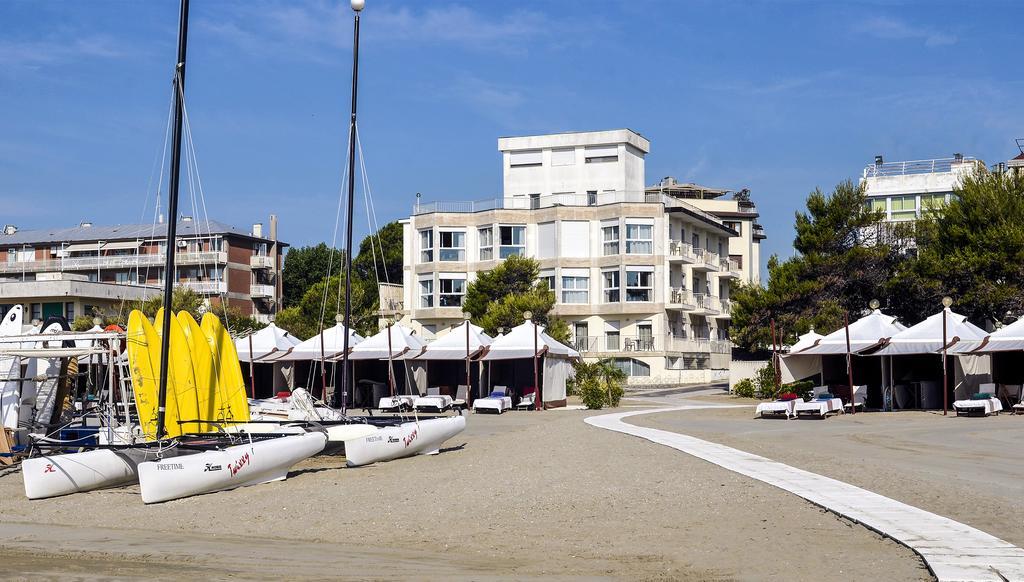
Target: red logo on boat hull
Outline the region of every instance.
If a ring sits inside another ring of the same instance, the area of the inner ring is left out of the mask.
[[[403,443],[406,448],[410,446],[413,441],[418,437],[418,428],[413,430],[410,434],[403,439]]]
[[[249,453],[246,453],[241,457],[234,463],[229,463],[229,468],[231,476],[235,475],[244,467],[249,464],[250,458]]]
[[[47,464],[43,472],[46,473],[54,473],[56,472],[55,467],[51,464]]]

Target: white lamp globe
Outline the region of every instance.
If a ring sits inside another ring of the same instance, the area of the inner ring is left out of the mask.
[[[354,11],[359,12],[363,10],[365,6],[365,0],[350,0],[351,7]]]

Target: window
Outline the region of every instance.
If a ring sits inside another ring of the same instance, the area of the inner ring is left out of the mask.
[[[942,193],[943,194],[921,194],[921,206],[922,212],[933,212],[941,210],[946,204],[946,194]]]
[[[543,159],[541,150],[526,150],[522,151],[514,151],[510,152],[510,167],[532,167],[541,166]]]
[[[478,229],[479,247],[479,261],[493,260],[493,229],[489,227]]]
[[[585,163],[589,164],[594,163],[599,163],[614,162],[618,161],[618,147],[615,145],[607,145],[605,146],[597,146],[585,148]]]
[[[730,255],[729,258],[731,262],[735,264],[738,269],[743,269],[743,259],[742,255]]]
[[[621,343],[620,340],[620,333],[617,329],[606,331],[605,346],[607,351],[619,351]]]
[[[620,254],[619,253],[619,226],[615,225],[602,226],[603,252],[605,256]]]
[[[135,277],[136,272],[132,271],[119,271],[115,273],[115,282],[119,284],[133,284],[136,282]]]
[[[649,267],[650,270],[641,270],[637,268],[627,268],[626,275],[626,302],[647,302],[652,301],[653,281],[653,267]]]
[[[597,191],[587,191],[587,206],[597,206]]]
[[[438,257],[440,261],[465,261],[465,243],[466,233],[463,231],[441,231],[439,234],[439,242]]]
[[[917,200],[915,195],[909,195],[905,196],[894,196],[890,198],[891,212],[890,220],[897,221],[913,220],[917,218]]]
[[[433,279],[422,279],[419,281],[420,297],[420,308],[433,308]]]
[[[567,166],[575,164],[575,148],[555,148],[551,150],[551,166]]]
[[[572,304],[589,303],[589,277],[573,274],[568,276],[562,275],[562,303]]]
[[[34,262],[35,258],[35,251],[33,247],[22,247],[17,250],[17,262]]]
[[[466,289],[466,281],[463,275],[455,276],[442,274],[439,279],[439,290],[438,307],[461,307]]]
[[[620,358],[615,360],[615,365],[628,376],[650,376],[650,366],[641,361],[629,358]]]
[[[590,221],[574,221],[562,220],[560,223],[559,252],[559,256],[565,258],[586,258],[590,257]]]
[[[42,320],[42,303],[32,303],[30,306],[30,311],[31,319]]]
[[[7,260],[8,264],[16,263],[17,259],[17,250],[13,248],[9,248],[7,252]]]
[[[653,329],[651,322],[643,322],[637,324],[637,349],[649,351],[654,350]]]
[[[626,223],[626,254],[653,254],[653,224]]]
[[[618,270],[610,270],[602,272],[603,286],[604,284],[603,295],[605,303],[616,303],[620,301],[620,274]]]
[[[539,209],[541,206],[541,193],[530,193],[529,196],[530,205],[529,206],[530,209]]]
[[[539,280],[547,284],[548,290],[553,292],[556,291],[556,279],[554,271],[542,271],[540,274]]]
[[[867,204],[870,211],[875,212],[880,212],[884,214],[887,212],[887,199],[879,197],[873,197],[868,199]]]
[[[720,238],[718,241],[718,248],[717,253],[721,258],[724,254],[723,249],[723,242]]]
[[[75,318],[75,306],[74,302],[65,302],[64,317],[69,321],[67,322],[72,322]]]
[[[554,258],[558,256],[557,237],[557,222],[545,222],[537,224],[537,236],[536,257],[539,259]]]
[[[585,321],[578,321],[573,324],[573,328],[575,343],[575,348],[579,351],[583,351],[588,350],[588,323]]]
[[[724,221],[724,225],[729,228],[735,231],[737,234],[742,236],[742,223],[738,221]]]
[[[433,262],[433,229],[425,229],[419,231],[420,237],[421,261],[424,262]]]
[[[525,256],[525,226],[501,226],[499,229],[500,242],[499,253],[499,257],[503,259],[514,255]]]

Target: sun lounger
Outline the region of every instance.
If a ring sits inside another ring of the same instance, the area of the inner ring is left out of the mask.
[[[960,400],[954,401],[953,406],[957,416],[988,416],[992,414],[997,414],[1003,409],[1001,401],[988,392],[981,392],[966,400]]]
[[[512,398],[506,395],[506,386],[496,386],[489,396],[476,399],[473,404],[473,408],[474,412],[493,411],[499,414],[512,408]]]
[[[418,411],[429,411],[444,412],[452,407],[453,400],[450,396],[440,394],[440,387],[428,387],[426,396],[417,397],[413,402],[413,408]]]
[[[530,410],[536,407],[536,390],[530,389],[531,390],[522,396],[516,406],[516,410]]]
[[[818,416],[825,419],[829,414],[840,414],[845,412],[841,399],[833,397],[830,394],[824,393],[818,395],[815,399],[807,402],[797,400],[794,410],[794,415],[798,417],[805,416]]]
[[[464,385],[457,385],[456,397],[451,401],[451,408],[458,410],[466,408],[468,395],[468,387]]]
[[[387,412],[396,412],[412,410],[417,395],[396,395],[392,397],[391,396],[379,398],[378,409]]]
[[[852,394],[852,406],[855,406],[863,410],[866,405],[867,393],[867,385],[857,385],[853,387]],[[847,409],[851,409],[851,403],[848,402],[843,404],[844,411]]]
[[[794,416],[795,405],[802,400],[796,399],[794,400],[781,400],[770,402],[766,402],[758,404],[755,413],[755,418],[763,418],[766,416],[777,416],[784,415],[788,419]]]

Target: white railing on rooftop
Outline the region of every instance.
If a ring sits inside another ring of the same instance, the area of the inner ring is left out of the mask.
[[[622,203],[659,203],[668,208],[677,208],[684,209],[713,223],[722,224],[720,219],[682,200],[656,192],[634,191],[601,191],[594,193],[575,193],[553,194],[536,197],[518,196],[496,198],[473,201],[450,201],[418,202],[414,204],[413,214],[418,215],[434,213],[471,213],[495,210],[522,210],[546,208],[560,206],[586,207]]]
[[[979,161],[972,157],[965,157],[961,158],[941,158],[926,160],[921,160],[894,162],[885,162],[881,164],[873,164],[866,167],[863,172],[863,178],[873,177],[896,176],[935,173],[948,173],[952,171],[954,166],[959,166],[963,164],[976,165]]]
[[[0,273],[43,272],[57,272],[99,269],[131,269],[137,267],[163,266],[166,258],[165,253],[153,254],[69,257],[47,260],[4,262],[0,263]],[[175,265],[227,263],[227,253],[222,251],[204,251],[202,252],[179,252],[175,254]]]

